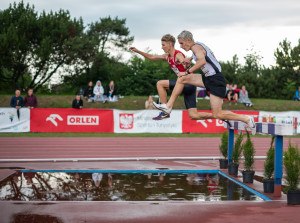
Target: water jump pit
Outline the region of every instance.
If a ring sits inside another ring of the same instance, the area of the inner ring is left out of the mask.
[[[216,201],[270,201],[271,199],[234,179],[218,170],[164,170],[158,171],[114,170],[31,170],[21,169],[0,182],[0,200],[3,201],[57,201],[137,201],[183,201],[187,202]]]

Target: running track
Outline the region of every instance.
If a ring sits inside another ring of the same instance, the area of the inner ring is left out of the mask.
[[[158,138],[150,137],[142,138],[126,137],[114,138],[112,137],[100,138],[48,137],[35,137],[29,138],[21,137],[17,138],[13,137],[0,137],[0,159],[36,159],[59,158],[111,158],[142,157],[182,157],[205,156],[220,156],[218,148],[220,144],[220,138],[212,137],[187,138],[163,137]],[[271,138],[252,138],[256,151],[256,156],[265,156],[270,144]],[[297,144],[300,145],[300,138],[290,138],[293,145]],[[290,139],[284,139],[284,148],[286,150]]]

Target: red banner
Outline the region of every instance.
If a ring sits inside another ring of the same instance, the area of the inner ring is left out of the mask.
[[[184,112],[183,110],[183,115],[182,122],[183,120],[182,127],[182,132],[185,133],[221,133],[225,131],[224,124],[223,126],[223,121],[217,119],[201,120],[190,120],[188,113],[189,112],[185,110]],[[259,111],[233,111],[234,113],[246,115],[252,115],[256,116],[259,115]],[[197,112],[204,112],[211,113],[211,111],[207,110],[202,110]]]
[[[30,121],[30,130],[33,132],[106,132],[113,133],[114,131],[113,110],[97,109],[75,109],[43,108],[37,108],[31,110]]]

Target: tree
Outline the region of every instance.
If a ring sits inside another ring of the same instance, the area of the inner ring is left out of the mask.
[[[300,86],[300,65],[299,67],[300,61],[300,38],[298,41],[298,45],[293,48],[290,42],[286,39],[279,43],[279,47],[275,51],[274,55],[276,59],[276,67],[280,70],[281,74],[281,80],[277,80],[287,87],[284,91],[290,94],[289,90],[291,90],[293,94],[295,90],[296,92],[296,86]],[[294,87],[294,89],[287,89],[290,87]],[[291,97],[291,95],[287,95],[285,96]]]
[[[84,27],[82,20],[71,19],[70,12],[62,10],[55,12],[46,13],[44,10],[39,16],[34,10],[34,6],[26,5],[21,1],[20,3],[11,5],[7,9],[0,12],[0,20],[2,25],[0,28],[0,49],[1,53],[0,66],[1,66],[0,75],[1,79],[9,86],[16,87],[37,89],[47,83],[50,79],[58,70],[75,64],[77,58],[78,48],[74,47],[76,43],[80,42]],[[25,83],[25,77],[26,75],[32,78],[29,84]]]
[[[110,44],[110,47],[115,47],[123,49],[126,49],[127,46],[133,42],[134,38],[133,36],[129,36],[129,31],[128,27],[125,26],[126,22],[126,19],[120,19],[117,17],[113,19],[112,20],[110,16],[105,18],[100,18],[100,21],[94,22],[96,23],[91,23],[89,26],[88,34],[93,37],[94,37],[99,41],[98,46],[99,52],[104,52],[106,46]]]

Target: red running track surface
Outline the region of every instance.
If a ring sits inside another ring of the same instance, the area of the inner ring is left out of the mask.
[[[34,137],[30,138],[20,137],[2,137],[0,140],[0,159],[36,159],[59,158],[115,158],[138,157],[183,157],[206,156],[220,156],[219,150],[220,138],[212,137],[187,138],[163,137],[156,138],[154,137],[120,137],[116,138],[110,137],[100,138],[50,137]],[[256,151],[256,156],[265,156],[270,144],[271,138],[252,138]],[[291,138],[292,144],[300,144],[300,138]],[[286,150],[290,139],[284,138],[284,148]]]

